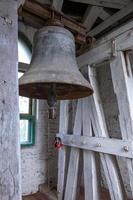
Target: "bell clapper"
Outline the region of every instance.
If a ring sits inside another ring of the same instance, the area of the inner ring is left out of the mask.
[[[49,107],[48,112],[48,118],[51,119],[56,119],[57,111],[56,105],[57,103],[56,86],[56,84],[51,84],[50,87],[47,100],[47,103]]]

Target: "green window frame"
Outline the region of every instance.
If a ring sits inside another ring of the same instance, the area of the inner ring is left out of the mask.
[[[30,99],[29,102],[30,102],[29,105],[29,113],[20,113],[20,120],[24,120],[28,121],[28,136],[27,141],[22,142],[21,140],[21,146],[24,147],[33,146],[35,143],[35,136],[36,120],[36,100]],[[20,128],[20,135],[21,133],[21,126]]]

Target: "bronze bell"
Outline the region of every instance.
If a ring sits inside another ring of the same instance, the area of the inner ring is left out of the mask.
[[[82,75],[79,71],[78,68],[75,55],[75,44],[73,35],[69,31],[62,27],[56,26],[47,26],[37,31],[34,37],[33,48],[33,53],[31,62],[29,70],[21,77],[19,81],[20,95],[23,96],[38,99],[47,99],[48,104],[50,108],[49,110],[50,118],[54,118],[56,100],[75,99],[85,97],[91,95],[93,91],[89,83]]]

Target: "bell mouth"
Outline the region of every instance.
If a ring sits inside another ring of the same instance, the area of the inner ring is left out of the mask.
[[[47,99],[48,97],[49,92],[50,88],[50,85],[55,84],[56,86],[56,92],[57,100],[65,100],[70,99],[70,100],[79,98],[83,98],[88,96],[94,93],[90,85],[88,83],[88,87],[86,86],[74,84],[58,83],[31,83],[29,84],[25,84],[19,85],[19,90],[20,96],[23,96],[35,99]]]

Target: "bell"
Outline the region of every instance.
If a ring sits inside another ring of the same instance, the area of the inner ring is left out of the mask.
[[[75,55],[75,44],[73,35],[69,31],[62,27],[58,26],[47,26],[37,31],[34,37],[33,48],[33,53],[29,69],[20,79],[19,82],[20,95],[23,96],[38,99],[47,99],[48,104],[50,108],[49,112],[50,118],[55,118],[55,106],[57,100],[74,99],[85,97],[91,95],[93,91],[89,83],[82,75],[79,71],[78,68]]]

